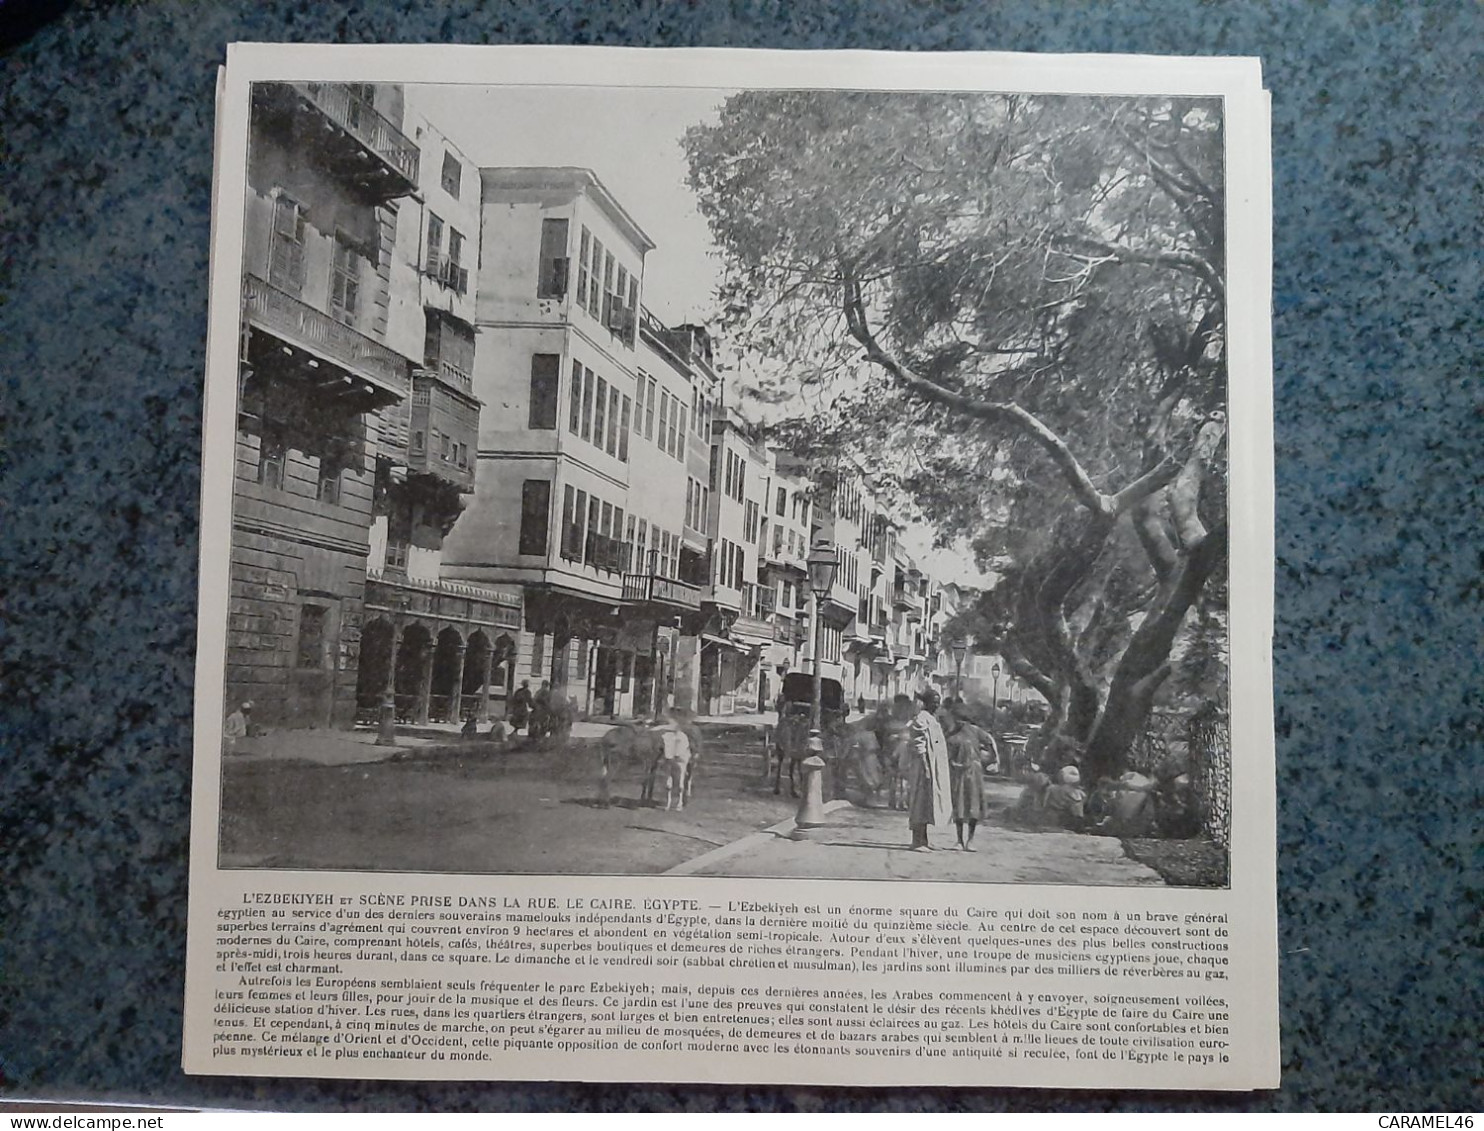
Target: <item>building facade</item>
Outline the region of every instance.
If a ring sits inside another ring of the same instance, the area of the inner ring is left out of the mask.
[[[227,702],[253,701],[257,723],[290,727],[350,726],[354,718],[364,599],[381,445],[380,412],[408,402],[421,347],[398,336],[389,318],[389,241],[398,204],[417,192],[419,169],[418,147],[402,130],[403,96],[397,87],[338,84],[256,84],[252,96],[245,224],[240,398],[236,450],[227,667]]]

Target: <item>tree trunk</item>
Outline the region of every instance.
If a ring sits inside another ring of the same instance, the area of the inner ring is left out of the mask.
[[[1170,673],[1169,654],[1180,627],[1213,571],[1225,560],[1227,545],[1226,527],[1222,526],[1209,533],[1186,553],[1162,593],[1162,600],[1145,617],[1120,658],[1100,717],[1088,741],[1083,760],[1089,785],[1104,777],[1116,777],[1126,770],[1129,751],[1147,721],[1155,695]]]

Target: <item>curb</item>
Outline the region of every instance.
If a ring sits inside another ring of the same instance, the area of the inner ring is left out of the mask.
[[[661,873],[668,876],[682,876],[693,875],[707,866],[733,857],[781,837],[787,838],[795,827],[795,818],[790,817],[767,828],[711,850]],[[849,800],[839,799],[823,804],[826,813],[845,807],[853,806]]]

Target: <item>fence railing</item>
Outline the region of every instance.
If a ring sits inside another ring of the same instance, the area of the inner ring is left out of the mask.
[[[410,390],[410,361],[386,346],[254,275],[246,274],[243,283],[247,320],[294,344],[342,365],[357,374],[375,382],[400,397],[406,397]]]
[[[417,182],[419,151],[416,144],[362,98],[356,95],[344,84],[297,82],[290,84],[322,112],[413,183]]]

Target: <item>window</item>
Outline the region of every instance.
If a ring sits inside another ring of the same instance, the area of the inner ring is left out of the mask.
[[[443,190],[456,200],[459,198],[461,189],[461,165],[453,153],[445,151],[441,173],[441,183]]]
[[[446,260],[439,274],[440,281],[459,294],[466,294],[468,287],[467,270],[461,266],[462,253],[465,237],[458,231],[450,226],[448,236],[448,251]]]
[[[672,453],[676,459],[684,460],[686,408],[677,401],[676,408],[678,415],[678,420],[672,419],[673,432],[672,439]]]
[[[601,310],[601,320],[604,326],[612,326],[613,297],[612,293],[615,267],[615,261],[612,253],[604,252],[603,294]]]
[[[655,408],[657,383],[654,378],[648,378],[647,403],[645,413],[646,418],[645,425],[645,438],[652,440],[654,436]]]
[[[776,515],[781,517],[786,515],[787,496],[787,492],[785,488],[780,486],[777,490],[775,510]]]
[[[668,421],[670,409],[670,395],[662,389],[660,393],[658,426],[659,430],[657,442],[662,451],[668,451],[668,438],[669,430]]]
[[[417,454],[421,454],[425,448],[425,433],[421,430],[416,430],[412,433],[411,448],[412,453]]]
[[[359,286],[360,256],[352,245],[338,233],[333,246],[330,298],[331,314],[336,320],[351,326],[355,325],[359,304]]]
[[[629,457],[629,440],[630,420],[632,409],[632,399],[627,395],[622,396],[621,425],[618,440],[618,458],[622,461],[627,462]]]
[[[576,556],[579,548],[574,517],[575,492],[573,486],[569,484],[564,487],[563,500],[563,510],[560,535],[560,554],[563,559],[570,560]]]
[[[518,553],[522,555],[546,556],[548,548],[548,533],[551,484],[548,480],[527,480],[523,482]]]
[[[636,524],[635,537],[635,549],[634,568],[637,573],[653,572],[653,566],[646,561],[647,534],[649,527],[647,522],[641,520]]]
[[[554,430],[557,426],[557,410],[559,375],[559,356],[552,354],[534,354],[532,358],[528,428],[535,430]]]
[[[274,286],[297,295],[302,291],[304,276],[304,217],[302,208],[290,197],[280,194],[274,200],[273,234],[269,258],[269,282]]]
[[[606,427],[606,415],[608,400],[608,387],[606,381],[600,377],[596,381],[597,387],[595,401],[592,442],[599,447],[603,446]]]
[[[579,259],[579,277],[577,289],[577,301],[580,306],[586,306],[588,300],[589,282],[589,272],[588,263],[592,239],[589,231],[584,225],[581,229]]]
[[[578,362],[574,360],[572,366],[571,383],[569,393],[569,431],[575,435],[580,435],[582,412],[583,380],[583,366]]]
[[[595,496],[590,496],[588,501],[587,524],[587,532],[585,540],[584,562],[591,562],[595,561],[596,538],[600,533],[600,502]]]
[[[627,289],[627,279],[628,273],[626,268],[621,263],[617,269],[617,284],[615,294],[615,313],[619,316],[616,320],[620,329],[626,332],[626,328],[622,316],[622,309]]]
[[[542,220],[538,285],[538,298],[561,298],[566,294],[569,262],[567,255],[568,223],[566,219],[547,218]]]
[[[436,276],[439,272],[440,261],[442,254],[444,224],[440,217],[430,211],[428,215],[426,250],[426,273]]]
[[[579,562],[583,559],[587,530],[588,497],[585,491],[578,489],[576,495],[573,523],[576,542],[573,558]]]
[[[627,308],[627,342],[632,347],[635,343],[639,308],[637,275],[630,275]]]
[[[405,573],[408,561],[408,542],[389,537],[386,549],[385,558],[385,569],[388,571]]]
[[[624,557],[626,570],[633,571],[639,568],[639,562],[635,552],[636,518],[633,514],[629,514],[626,520],[624,535]]]
[[[337,506],[340,500],[340,493],[342,469],[338,460],[329,456],[321,456],[316,491],[318,501]]]
[[[599,294],[601,281],[599,275],[599,267],[605,254],[601,242],[594,237],[591,273],[589,285],[588,310],[593,317],[598,317],[600,308]]]
[[[620,431],[620,395],[616,386],[610,386],[609,395],[608,434],[607,438],[606,449],[610,455],[617,456]]]
[[[531,667],[531,675],[536,676],[541,676],[544,660],[545,636],[538,634],[534,636],[533,643]]]
[[[747,501],[744,505],[744,535],[748,542],[756,542],[759,534],[760,517],[758,504],[754,501]]]
[[[305,604],[300,608],[299,629],[296,657],[296,666],[300,668],[322,668],[325,661],[325,640],[329,609],[324,606]]]
[[[264,486],[280,490],[284,488],[287,449],[285,441],[281,433],[275,429],[269,429],[264,431],[260,438],[259,457],[257,481]]]

